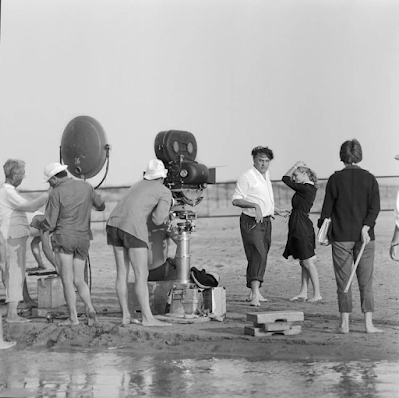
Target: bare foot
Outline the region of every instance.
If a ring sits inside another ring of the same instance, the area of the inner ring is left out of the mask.
[[[369,327],[366,328],[366,333],[369,334],[379,333],[383,333],[385,332],[381,329],[379,329],[373,326]]]
[[[69,318],[64,321],[58,323],[58,326],[62,327],[63,326],[75,326],[79,325],[79,321],[75,322],[71,322],[73,321]]]
[[[295,296],[288,301],[292,301],[290,302],[298,301],[305,301],[307,300],[307,296],[304,296],[299,295]]]
[[[125,326],[131,324],[135,324],[142,325],[142,322],[138,319],[136,319],[130,316],[130,317],[122,319],[122,326]]]
[[[316,303],[322,301],[322,296],[315,296],[307,300],[307,302],[312,303]]]
[[[269,300],[265,298],[259,293],[258,296],[258,301],[261,302],[266,302]]]
[[[23,309],[30,308],[36,308],[38,307],[38,303],[32,300],[27,300],[23,301],[22,305],[21,305]]]
[[[0,342],[0,350],[3,349],[7,349],[12,347],[16,345],[16,341],[6,342],[8,341],[4,341]]]
[[[143,326],[156,327],[170,326],[173,324],[160,321],[155,318],[154,318],[150,320],[144,320],[143,318],[142,324]]]
[[[348,334],[349,332],[349,327],[347,327],[339,326],[338,328],[337,326],[336,333],[344,334]]]
[[[251,299],[250,306],[260,307],[260,303],[258,299],[259,298],[256,298],[252,300]]]
[[[257,301],[262,302],[266,302],[269,300],[265,298],[259,293],[258,293],[257,297]],[[252,292],[251,292],[246,300],[246,302],[252,302],[253,298],[252,297]]]
[[[16,317],[8,318],[9,317],[5,318],[5,320],[6,322],[12,324],[18,324],[27,323],[31,321],[29,319],[18,316],[14,316]]]
[[[88,318],[87,316],[88,322],[88,326],[90,327],[95,325],[98,321],[95,310],[90,312],[88,312]]]

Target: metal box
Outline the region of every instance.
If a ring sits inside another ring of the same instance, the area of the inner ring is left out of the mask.
[[[54,308],[62,306],[66,304],[64,296],[63,287],[61,280],[59,276],[50,276],[46,278],[39,278],[37,282],[38,308]]]

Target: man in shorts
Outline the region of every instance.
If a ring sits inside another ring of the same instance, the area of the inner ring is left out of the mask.
[[[172,202],[172,193],[163,184],[167,172],[161,160],[152,159],[148,164],[143,180],[136,183],[127,191],[119,201],[109,217],[106,228],[108,244],[113,246],[117,270],[116,290],[122,313],[122,324],[127,325],[135,321],[131,316],[128,306],[128,300],[127,285],[130,265],[131,263],[135,276],[135,292],[142,312],[142,325],[147,326],[166,326],[171,324],[160,321],[154,317],[150,309],[148,285],[148,249],[149,245],[147,221],[150,217],[156,225],[163,225],[168,217]]]
[[[89,250],[91,234],[90,226],[91,208],[102,212],[105,208],[104,202],[89,183],[83,180],[75,180],[67,176],[66,170],[68,166],[57,163],[51,163],[44,169],[44,182],[48,182],[53,189],[48,200],[43,221],[37,224],[38,229],[52,232],[51,241],[64,290],[64,294],[69,312],[69,318],[58,325],[63,326],[74,326],[79,324],[77,313],[75,287],[85,306],[88,319],[88,325],[92,326],[97,320],[96,313],[92,304],[89,288],[84,278],[84,272]]]

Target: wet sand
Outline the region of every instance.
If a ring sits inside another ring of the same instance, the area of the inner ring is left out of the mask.
[[[227,295],[227,317],[223,322],[213,321],[194,324],[174,324],[170,327],[152,328],[134,324],[120,326],[120,313],[114,287],[116,274],[112,250],[107,246],[102,224],[95,224],[95,235],[90,254],[92,273],[92,298],[99,317],[99,325],[87,327],[87,320],[82,316],[80,325],[75,327],[60,327],[42,318],[32,318],[29,324],[4,324],[5,340],[18,340],[17,348],[32,347],[85,347],[115,349],[129,348],[141,353],[171,353],[191,356],[204,355],[224,355],[247,358],[297,360],[321,359],[326,360],[399,360],[399,291],[397,286],[399,263],[390,260],[388,250],[393,228],[393,216],[391,212],[382,212],[377,220],[376,233],[377,237],[374,281],[375,301],[374,324],[384,330],[383,334],[370,335],[365,333],[360,304],[357,282],[353,284],[354,311],[351,317],[350,333],[344,335],[335,333],[339,317],[337,304],[335,280],[331,262],[331,247],[317,246],[316,255],[323,301],[315,304],[304,302],[292,302],[288,300],[300,291],[300,267],[295,260],[286,260],[282,257],[287,233],[287,225],[280,217],[273,221],[273,239],[263,286],[260,292],[269,300],[258,308],[250,307],[246,300],[249,291],[245,286],[245,273],[246,263],[239,230],[237,217],[196,220],[196,231],[192,233],[191,246],[191,265],[201,269],[218,272]],[[248,312],[268,312],[272,311],[300,311],[304,313],[301,333],[290,336],[275,335],[267,337],[252,337],[244,334],[244,327],[253,325],[245,320]],[[37,277],[29,276],[28,284],[32,297],[36,297]],[[34,266],[33,257],[28,253],[28,267]],[[52,311],[61,314],[65,311],[65,306]],[[0,286],[0,299],[4,299],[4,288]],[[0,304],[0,310],[4,313],[5,307]],[[31,312],[27,311],[22,315],[29,316]],[[311,219],[316,222],[317,214]],[[79,301],[78,308],[83,309]]]

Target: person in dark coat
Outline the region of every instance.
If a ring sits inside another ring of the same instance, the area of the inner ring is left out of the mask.
[[[315,251],[315,234],[312,222],[309,217],[309,213],[312,207],[316,196],[317,188],[316,186],[317,180],[316,174],[303,163],[305,162],[299,161],[287,171],[282,180],[286,185],[295,191],[292,201],[292,209],[289,220],[289,227],[287,243],[283,255],[287,260],[291,255],[294,259],[298,259],[302,270],[301,281],[301,288],[299,294],[289,301],[306,301],[313,303],[323,300],[320,293],[318,272],[315,264],[316,260]],[[307,300],[307,294],[309,279],[311,280],[313,287],[313,297]]]
[[[374,311],[373,279],[375,244],[375,236],[374,229],[380,209],[380,199],[378,183],[375,177],[370,173],[357,165],[362,159],[362,149],[358,140],[353,139],[344,142],[340,149],[340,158],[345,166],[342,170],[335,172],[328,180],[321,214],[318,224],[319,229],[325,218],[331,218],[331,226],[329,239],[332,243],[332,257],[337,286],[338,302],[340,317],[340,322],[337,333],[349,333],[349,316],[352,311],[352,299],[351,288],[345,293],[352,269],[353,264],[361,252],[361,248],[364,242],[365,246],[356,271],[360,294],[361,309],[364,314],[366,333],[379,333],[383,331],[373,326],[372,315]]]

